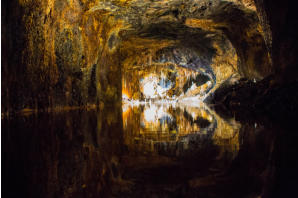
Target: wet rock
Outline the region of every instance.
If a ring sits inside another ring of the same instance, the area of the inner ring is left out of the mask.
[[[217,89],[209,99],[208,101],[213,104],[220,106],[224,106],[223,109],[222,113],[232,111],[235,116],[236,114],[237,119],[244,120],[247,118],[255,117],[256,120],[266,118],[277,120],[288,123],[293,121],[293,119],[297,114],[297,107],[296,102],[298,98],[297,92],[298,86],[297,81],[289,84],[273,84],[273,77],[268,77],[261,81],[255,83],[255,82],[244,80],[242,80],[238,83],[234,85],[223,86]]]

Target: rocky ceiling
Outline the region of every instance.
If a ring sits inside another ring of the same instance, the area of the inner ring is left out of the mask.
[[[234,47],[239,58],[238,70],[241,75],[251,78],[262,78],[270,73],[270,63],[264,40],[261,26],[260,26],[253,1],[202,1],[132,1],[100,3],[91,10],[109,10],[112,15],[125,21],[125,28],[120,30],[118,35],[120,39],[125,41],[136,37],[146,39],[154,39],[152,42],[171,41],[169,45],[181,47],[196,52],[196,56],[201,60],[197,65],[211,65],[214,57],[221,51],[229,56],[229,49]],[[133,45],[141,47],[145,50],[150,49],[152,50],[152,46],[146,46],[146,43],[133,43]],[[232,58],[230,56],[225,59],[228,61]],[[165,46],[156,46],[162,48]],[[231,42],[232,46],[227,43]]]

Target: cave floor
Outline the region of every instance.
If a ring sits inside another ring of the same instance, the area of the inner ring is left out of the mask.
[[[2,197],[258,197],[274,193],[277,198],[286,189],[297,184],[293,174],[297,161],[294,157],[297,150],[294,140],[297,135],[292,133],[285,135],[279,127],[267,125],[253,121],[238,122],[233,118],[222,118],[207,106],[203,105],[182,105],[146,104],[142,106],[124,106],[122,111],[114,108],[99,110],[59,112],[22,115],[2,119]]]

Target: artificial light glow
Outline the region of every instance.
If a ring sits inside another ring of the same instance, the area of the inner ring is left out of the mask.
[[[156,82],[154,81],[150,81],[152,82],[148,81],[150,82],[145,83],[143,88],[143,92],[145,96],[145,97],[150,98],[155,98],[156,96],[156,91],[155,86],[156,88]]]
[[[145,121],[150,122],[155,122],[157,119],[157,106],[153,105],[148,108],[148,106],[144,111],[144,117]]]
[[[163,105],[151,104],[150,106],[146,106],[144,112],[144,119],[146,122],[150,122],[152,123],[164,118],[168,118],[171,119],[171,115],[168,113],[167,112],[168,107]]]
[[[158,98],[156,97],[165,98],[167,93],[167,92],[171,87],[171,83],[167,82],[166,81],[165,77],[162,77],[160,80],[157,76],[151,75],[152,76],[148,76],[141,80],[140,79],[141,88],[143,93],[146,98]]]
[[[130,98],[124,93],[122,93],[122,99],[127,100]]]

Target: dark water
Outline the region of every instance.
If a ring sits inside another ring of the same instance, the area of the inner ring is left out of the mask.
[[[141,106],[134,106],[124,105],[123,110],[115,108],[106,108],[102,110],[74,111],[59,113],[44,113],[18,116],[2,119],[2,197],[163,197],[292,197],[297,181],[297,148],[296,144],[297,132],[293,129],[282,127],[276,124],[268,125],[254,121],[238,122],[231,118],[224,119],[208,107],[203,105],[182,105],[149,104]]]

